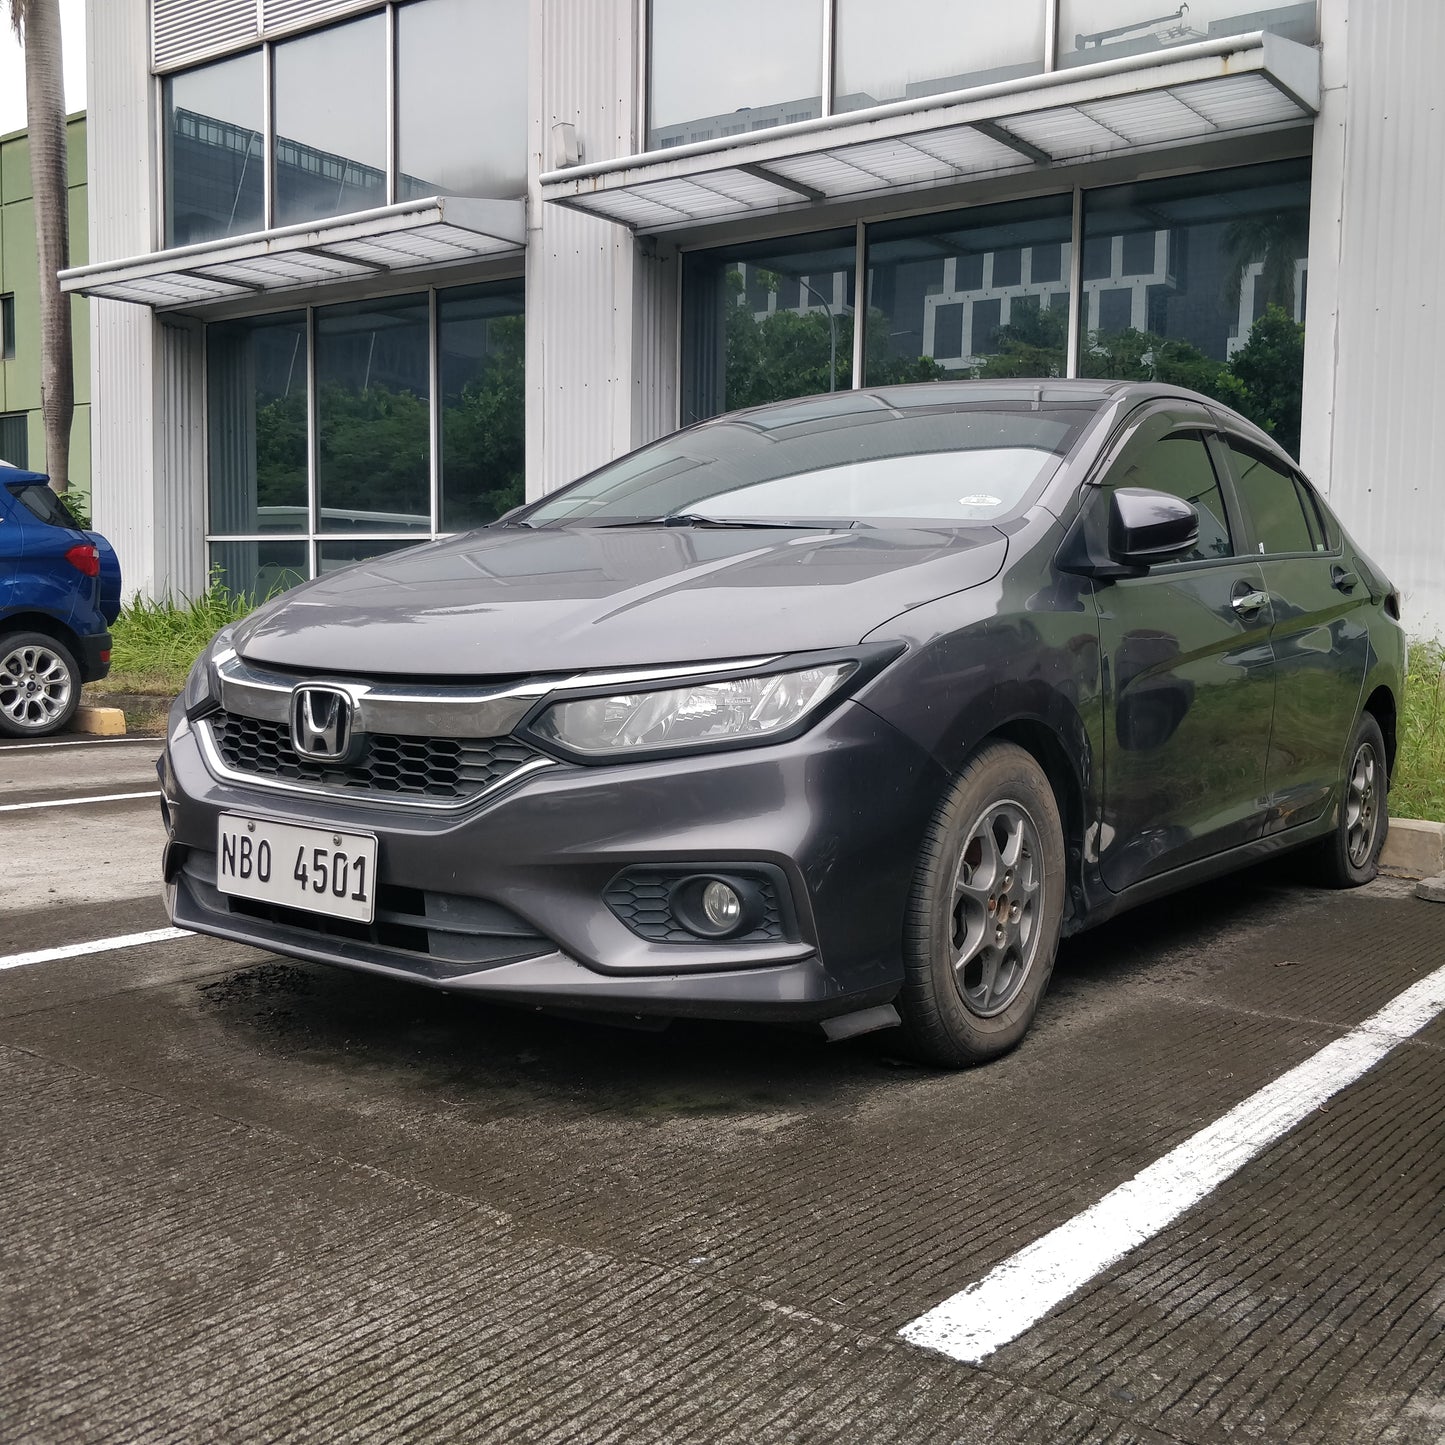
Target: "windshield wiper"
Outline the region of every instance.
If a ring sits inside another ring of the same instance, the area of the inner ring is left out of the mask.
[[[855,526],[855,522],[809,521],[731,517],[712,517],[697,513],[674,513],[649,517],[629,518],[596,523],[599,528],[621,528],[654,526],[673,527],[764,529],[804,529],[843,530]]]

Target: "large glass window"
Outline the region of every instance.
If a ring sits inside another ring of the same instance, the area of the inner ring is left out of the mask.
[[[169,76],[164,81],[165,242],[169,247],[222,238],[374,208],[399,200],[446,194],[509,198],[525,195],[526,161],[526,0],[413,0],[388,5],[362,18],[264,46],[226,60]],[[396,87],[388,86],[388,52],[395,42]],[[268,66],[273,94],[271,123],[264,106]],[[273,181],[269,216],[266,181],[269,166]],[[395,128],[395,157],[390,156],[388,139]]]
[[[323,532],[430,532],[430,384],[428,299],[424,294],[322,308],[316,315],[318,529]]]
[[[300,533],[309,532],[307,440],[308,365],[305,312],[213,324],[207,331],[207,362],[210,531],[225,534]]]
[[[1064,195],[881,224],[869,228],[867,254],[869,311],[866,329],[865,385],[948,376],[1063,376],[1066,370],[1073,198]]]
[[[379,14],[282,43],[275,49],[275,224],[279,226],[378,207],[387,203],[386,16]]]
[[[511,196],[526,192],[526,84],[527,16],[527,0],[430,0],[402,7],[397,13],[399,200],[432,195]]]
[[[1081,375],[1164,381],[1198,390],[1237,408],[1272,432],[1288,450],[1298,453],[1309,216],[1309,162],[1302,160],[1123,186],[1084,194],[1082,326],[1079,366]]]
[[[1223,36],[1266,29],[1308,45],[1317,39],[1314,0],[1274,0],[1190,0],[1187,4],[1169,0],[1060,0],[1058,62],[1061,67],[1098,62]]]
[[[443,531],[461,530],[488,522],[525,501],[523,283],[519,282],[454,290],[438,295],[439,384],[441,393],[440,524]]]
[[[256,231],[263,228],[266,160],[263,103],[263,54],[257,51],[167,78],[164,86],[165,244],[177,246]]]
[[[315,574],[428,538],[484,524],[524,500],[524,343],[523,282],[507,280],[215,323],[207,328],[208,537],[212,560],[232,590],[260,596]],[[432,437],[441,438],[434,462]]]
[[[649,148],[653,149],[763,130],[822,114],[823,82],[823,10],[818,0],[729,0],[728,4],[701,3],[697,0],[651,0]]]
[[[841,112],[1000,81],[1042,71],[1045,45],[1045,18],[1043,5],[1018,4],[1005,8],[990,0],[864,0],[836,0],[834,111]]]
[[[851,387],[853,312],[856,279],[855,234],[851,229],[690,255],[686,258],[684,288],[683,424],[740,407]]]

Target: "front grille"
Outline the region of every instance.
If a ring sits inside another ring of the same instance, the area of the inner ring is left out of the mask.
[[[300,758],[293,750],[287,724],[220,711],[205,719],[220,755],[229,770],[264,780],[288,781],[373,797],[417,797],[442,802],[461,802],[480,795],[541,753],[510,737],[476,739],[436,738],[382,734],[368,734],[363,755],[355,764],[341,766]]]

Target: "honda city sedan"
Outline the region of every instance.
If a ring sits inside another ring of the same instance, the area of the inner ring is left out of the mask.
[[[726,415],[652,444],[480,530],[366,563],[297,588],[216,635],[172,711],[162,768],[167,906],[176,925],[294,956],[531,1007],[612,1014],[821,1022],[831,1038],[892,1026],[915,1056],[947,1067],[985,1062],[1021,1040],[1045,992],[1060,939],[1143,901],[1299,848],[1323,886],[1370,880],[1384,836],[1405,655],[1397,595],[1282,450],[1259,428],[1199,395],[1151,384],[1055,381],[944,383],[832,394]]]

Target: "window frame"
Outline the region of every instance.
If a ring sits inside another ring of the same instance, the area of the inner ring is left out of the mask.
[[[1221,425],[1215,431],[1216,470],[1226,469],[1233,503],[1238,511],[1243,529],[1242,535],[1254,549],[1248,555],[1257,561],[1309,558],[1337,558],[1342,555],[1343,537],[1337,525],[1332,528],[1310,485],[1297,466],[1286,454],[1276,455],[1256,440],[1227,425]],[[1326,544],[1324,548],[1305,551],[1265,551],[1251,514],[1244,500],[1234,462],[1234,454],[1236,450],[1281,473],[1291,481],[1308,530],[1316,528]]]
[[[0,294],[0,360],[14,360],[17,356],[16,328],[17,330],[16,300],[14,291]]]

